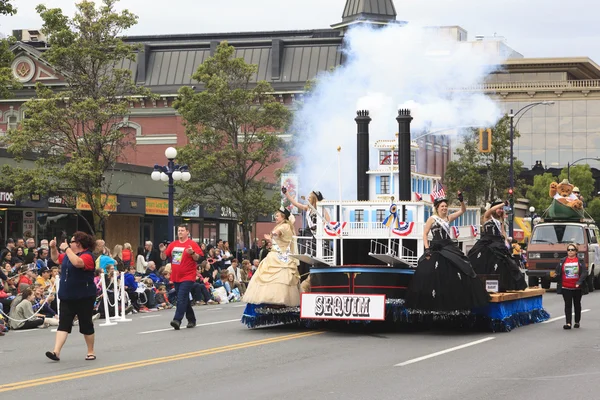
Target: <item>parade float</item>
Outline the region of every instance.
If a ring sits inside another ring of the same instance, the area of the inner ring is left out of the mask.
[[[304,326],[313,326],[334,321],[370,323],[381,322],[398,326],[440,325],[488,329],[494,331],[509,331],[516,327],[545,320],[549,317],[542,307],[543,289],[529,289],[519,292],[499,293],[493,276],[482,277],[492,298],[485,308],[459,312],[431,313],[406,308],[404,300],[419,259],[424,254],[423,229],[432,211],[433,195],[442,188],[439,176],[428,176],[411,171],[410,161],[411,141],[410,124],[412,120],[409,110],[400,109],[397,116],[398,128],[397,140],[378,141],[375,146],[380,151],[391,151],[390,167],[381,164],[386,158],[379,156],[380,164],[375,170],[369,170],[369,111],[357,111],[357,200],[320,200],[315,210],[321,219],[314,237],[298,237],[298,252],[290,256],[310,265],[310,292],[302,292],[300,307],[275,307],[268,305],[248,305],[241,320],[250,327],[282,323],[299,323]],[[468,207],[466,212],[450,224],[452,235],[458,247],[466,253],[477,241],[481,214],[479,207]],[[322,215],[330,215],[329,223],[322,219]],[[382,180],[388,190],[382,190]],[[458,208],[449,206],[451,212]]]

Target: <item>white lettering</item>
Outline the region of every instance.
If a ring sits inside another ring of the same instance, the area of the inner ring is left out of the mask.
[[[370,317],[370,298],[366,297],[326,296],[322,296],[320,295],[315,298],[315,304],[314,311],[315,315],[320,316],[349,317]]]

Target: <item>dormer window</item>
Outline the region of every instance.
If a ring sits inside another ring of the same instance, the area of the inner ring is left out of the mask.
[[[391,154],[392,154],[391,150],[381,150],[379,153],[379,164],[382,165],[390,165],[391,161]],[[398,152],[394,150],[394,157],[393,161],[394,165],[398,165]]]

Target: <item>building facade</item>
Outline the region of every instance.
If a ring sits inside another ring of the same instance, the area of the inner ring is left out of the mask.
[[[373,25],[399,24],[393,0],[347,0],[342,13],[342,20],[329,28],[297,31],[132,36],[124,39],[128,43],[140,44],[141,49],[135,61],[125,61],[118,67],[130,69],[136,83],[147,87],[159,96],[158,100],[144,99],[131,103],[130,115],[123,120],[122,127],[134,138],[135,148],[128,150],[121,161],[132,168],[148,168],[165,162],[163,155],[166,146],[180,147],[188,143],[181,118],[172,107],[179,88],[189,85],[199,92],[204,88],[190,78],[202,62],[214,54],[219,43],[226,41],[235,47],[235,55],[259,67],[253,81],[265,80],[273,86],[275,98],[293,111],[303,96],[306,83],[320,73],[344,64],[344,34],[350,26],[365,23]],[[554,106],[538,106],[514,119],[521,136],[515,143],[515,155],[529,168],[539,161],[547,168],[564,166],[580,158],[596,157],[600,148],[600,67],[589,58],[528,59],[507,46],[501,38],[477,37],[469,43],[467,32],[460,26],[432,28],[459,41],[508,58],[486,82],[476,87],[455,89],[482,92],[494,98],[505,112],[515,111],[532,102],[555,101]],[[117,193],[117,209],[107,225],[106,233],[111,242],[123,241],[119,232],[127,231],[127,241],[138,244],[146,240],[160,241],[166,234],[166,186],[149,180],[149,169],[143,187],[129,186],[126,191]],[[23,83],[23,89],[16,91],[14,98],[0,101],[0,134],[17,126],[25,118],[20,106],[32,97],[34,85],[39,82],[59,89],[63,83],[62,78],[43,58],[45,43],[38,37],[34,42],[29,35],[21,35],[21,41],[14,46],[13,74]],[[448,136],[430,135],[418,139],[413,143],[414,171],[423,176],[443,176],[453,151]],[[181,218],[192,224],[192,234],[200,241],[212,241],[219,238],[235,241],[237,218],[226,211],[214,213],[200,203],[197,211]],[[11,230],[24,216],[0,212],[4,226],[4,235],[10,237],[19,232]],[[51,212],[57,212],[47,199],[47,207],[36,207],[35,219],[58,217]],[[274,181],[274,170],[282,165],[276,165],[265,171],[265,178]],[[271,227],[258,225],[254,235],[260,237]],[[73,216],[60,219],[67,225],[74,223]],[[139,208],[125,206],[129,200]]]

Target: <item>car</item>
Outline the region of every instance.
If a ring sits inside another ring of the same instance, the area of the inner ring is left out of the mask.
[[[563,220],[557,219],[545,219],[534,226],[527,248],[527,272],[529,286],[537,286],[541,284],[542,288],[548,289],[552,282],[556,282],[555,269],[560,260],[567,256],[567,248],[570,243],[576,243],[578,247],[577,257],[587,265],[589,273],[587,284],[590,292],[596,289],[600,289],[600,246],[598,242],[599,231],[594,221],[590,219],[567,219]]]

